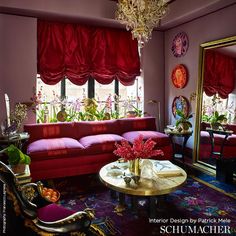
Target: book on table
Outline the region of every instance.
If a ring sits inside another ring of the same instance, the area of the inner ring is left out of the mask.
[[[171,177],[178,176],[182,175],[182,172],[180,168],[169,161],[163,160],[164,161],[152,160],[148,159],[150,160],[144,160],[143,165],[144,171],[144,175],[151,175],[147,173],[148,171],[148,170],[152,169],[152,175],[159,177]],[[146,171],[144,170],[147,169]]]

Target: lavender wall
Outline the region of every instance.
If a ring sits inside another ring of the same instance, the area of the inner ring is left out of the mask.
[[[25,102],[30,101],[30,97],[32,96],[32,89],[35,85],[36,71],[37,73],[36,66],[36,19],[28,17],[24,17],[9,15],[0,14],[0,20],[1,24],[0,31],[1,38],[0,49],[1,54],[0,61],[1,66],[0,75],[0,83],[1,87],[0,96],[0,107],[2,112],[0,112],[0,123],[6,118],[5,109],[4,98],[3,94],[7,93],[10,99],[12,108],[17,102]],[[31,114],[29,114],[29,119],[31,119]]]
[[[189,99],[190,94],[196,91],[198,78],[198,73],[199,47],[201,43],[231,36],[236,35],[236,28],[234,23],[236,22],[236,5],[223,9],[190,22],[174,28],[165,32],[165,88],[166,96],[165,94],[166,114],[166,124],[174,124],[175,120],[171,112],[172,102],[175,96],[183,95]],[[185,56],[178,58],[174,57],[171,50],[172,41],[175,35],[182,31],[186,32],[189,38],[189,48]],[[173,69],[177,64],[183,64],[187,67],[189,74],[189,81],[186,87],[182,89],[178,89],[174,87],[171,81],[171,73]],[[188,143],[188,147],[193,147],[193,135]],[[192,105],[192,111],[195,112],[195,101]]]
[[[165,84],[164,79],[164,59],[163,61],[164,55],[164,43],[163,39],[164,33],[155,31],[152,35],[152,38],[145,46],[143,50],[143,63],[144,85],[144,111],[148,112],[151,115],[158,117],[158,109],[157,104],[148,103],[149,100],[155,100],[161,104],[161,110],[160,114],[161,118],[161,125],[160,130],[163,130],[164,124],[164,106],[165,108],[164,99],[164,89]]]

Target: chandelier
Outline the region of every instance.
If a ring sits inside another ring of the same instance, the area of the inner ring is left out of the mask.
[[[152,32],[154,27],[156,26],[166,13],[168,5],[166,0],[118,0],[118,8],[116,12],[116,19],[120,21],[121,23],[126,25],[126,29],[131,31],[133,40],[135,37],[138,41],[140,46],[142,47],[144,43],[148,41],[151,37]]]

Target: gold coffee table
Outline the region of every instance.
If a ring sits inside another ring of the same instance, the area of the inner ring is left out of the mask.
[[[120,204],[124,204],[125,198],[125,194],[131,195],[135,197],[140,196],[146,196],[150,197],[150,209],[152,212],[152,208],[155,208],[154,204],[156,204],[156,197],[168,194],[174,191],[185,183],[187,176],[186,172],[182,168],[178,167],[179,173],[172,174],[168,174],[157,176],[151,179],[147,178],[140,178],[138,185],[132,180],[129,185],[124,182],[124,177],[130,175],[128,167],[128,163],[120,163],[117,161],[108,164],[101,168],[99,175],[101,182],[109,188],[115,191],[119,192],[119,200]],[[151,160],[155,162],[162,163],[162,161]]]

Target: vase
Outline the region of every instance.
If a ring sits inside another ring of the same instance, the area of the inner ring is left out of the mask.
[[[219,130],[220,125],[221,124],[217,122],[214,122],[210,123],[211,128],[214,130]]]
[[[140,176],[141,172],[140,163],[140,158],[135,158],[137,159],[131,160],[129,162],[129,170],[132,175],[136,176]]]

